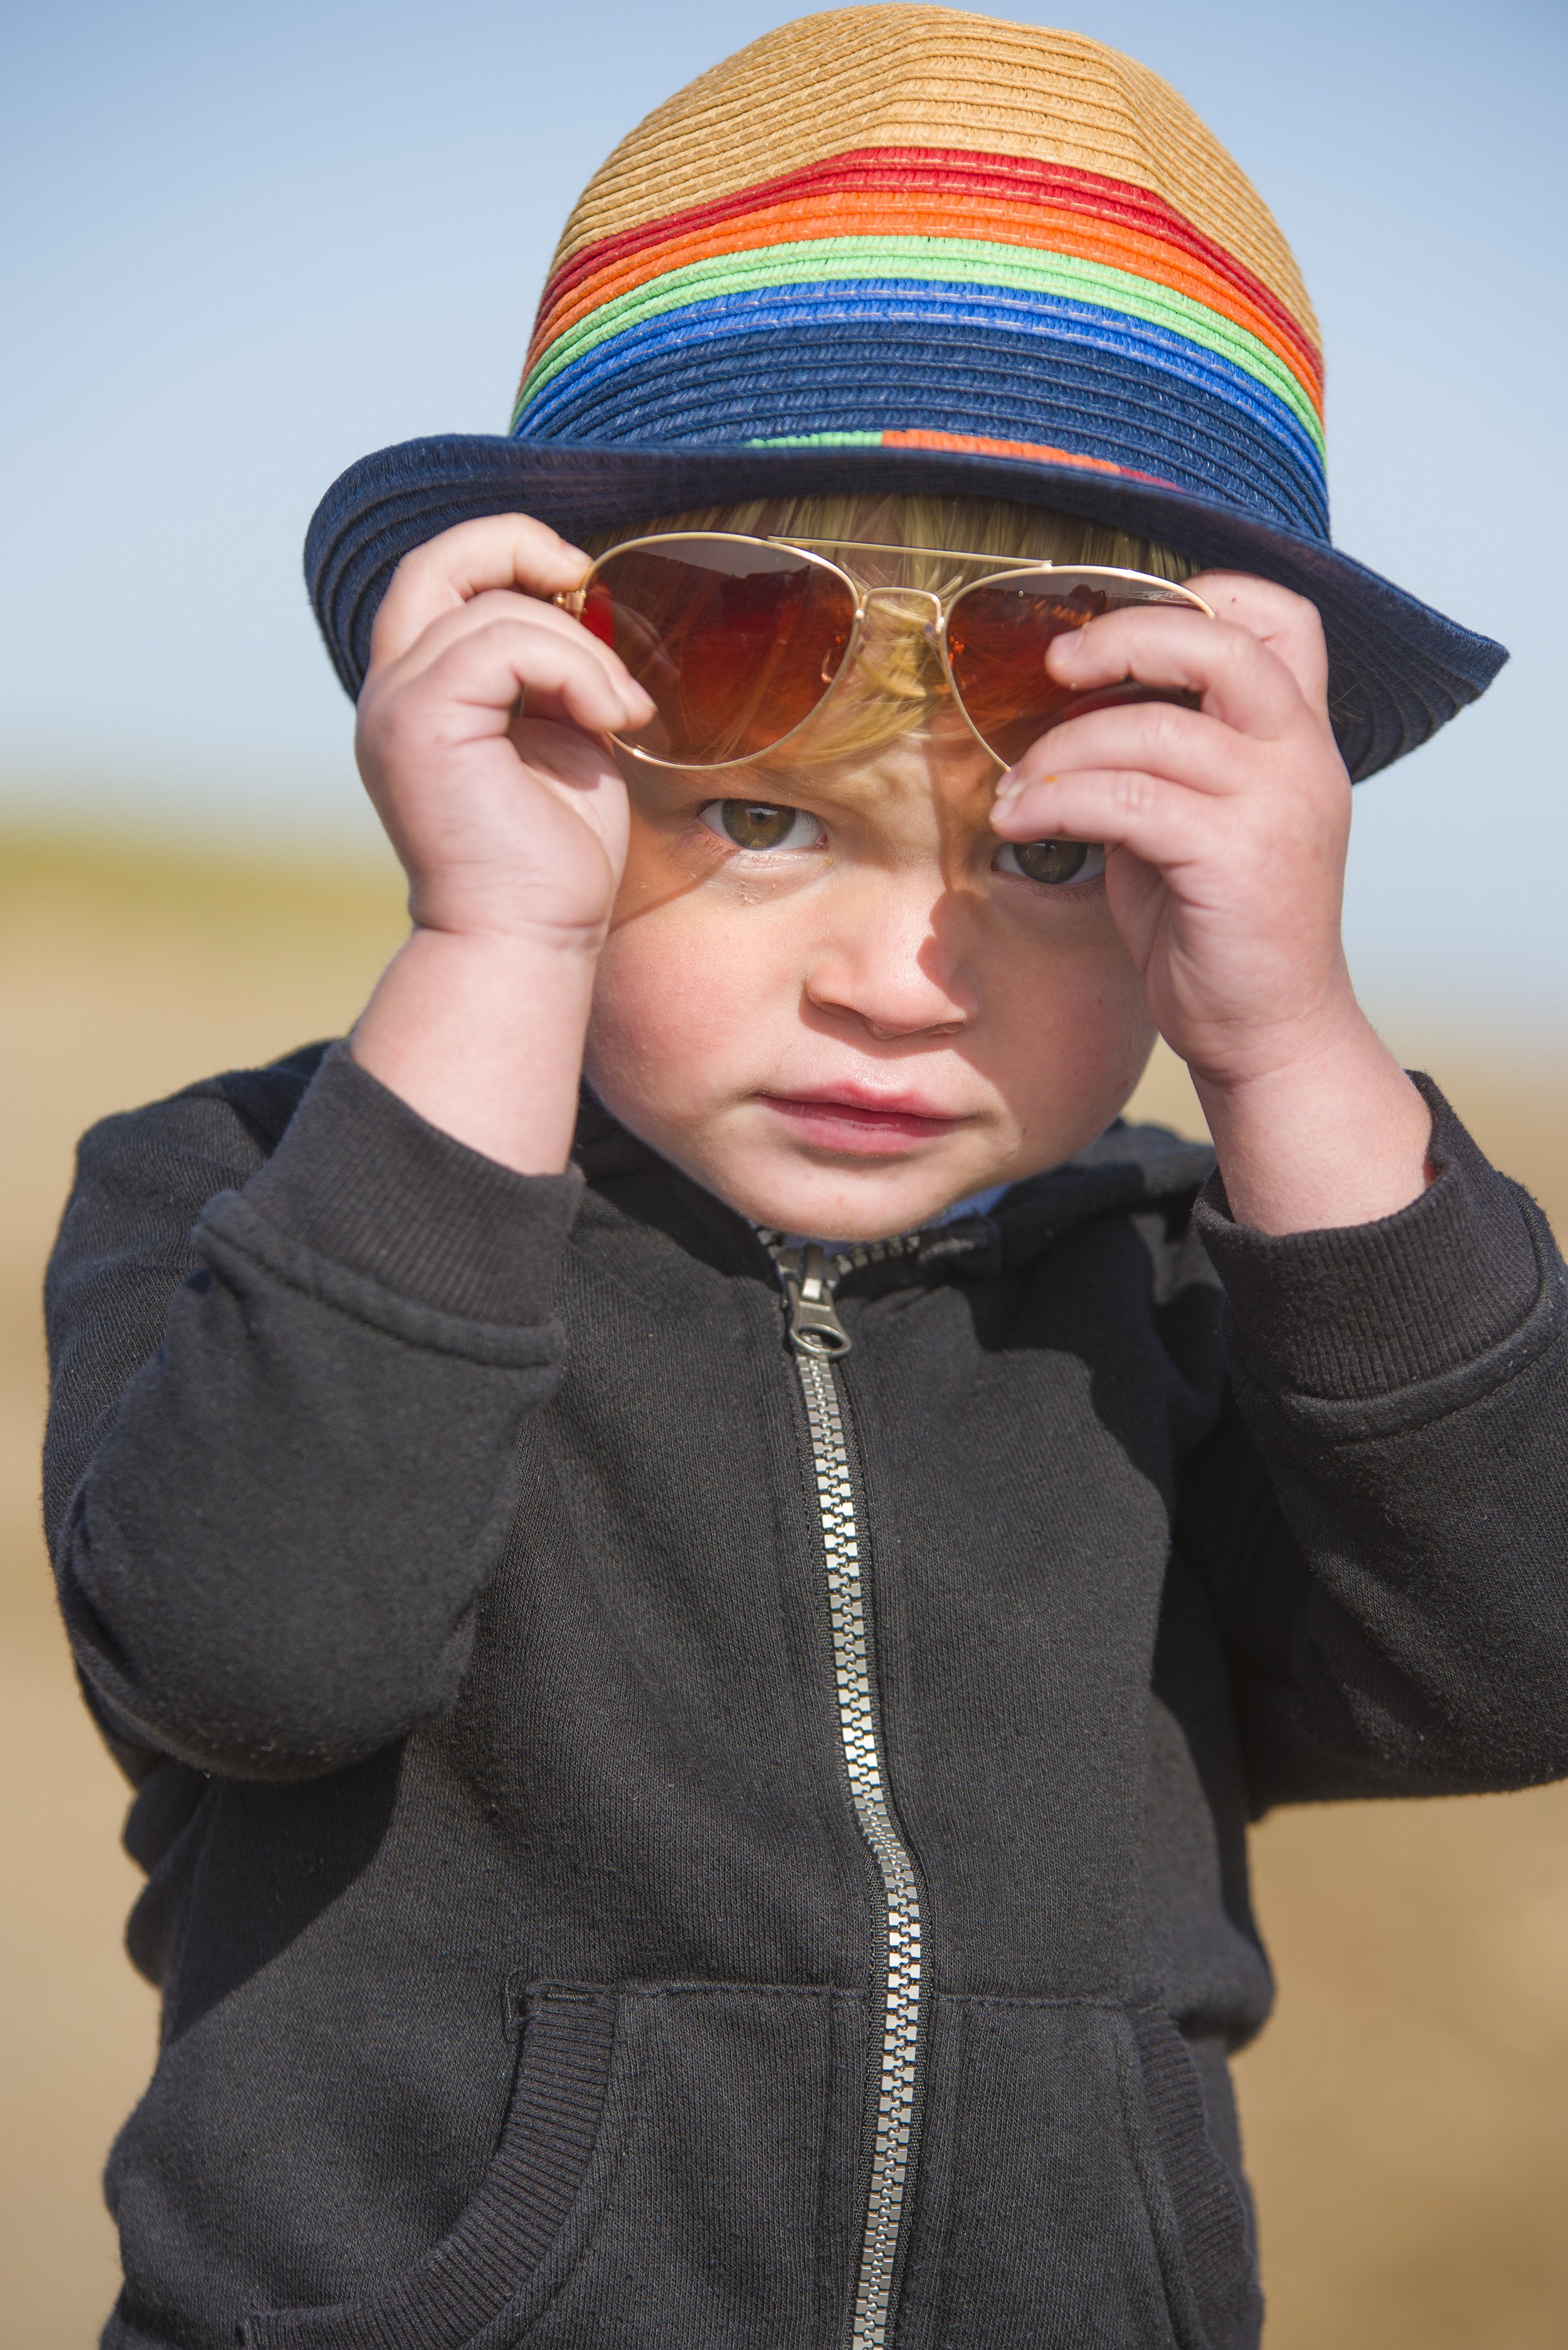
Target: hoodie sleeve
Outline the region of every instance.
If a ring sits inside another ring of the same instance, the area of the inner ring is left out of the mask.
[[[578,1177],[520,1178],[429,1126],[337,1046],[327,1055],[271,1155],[228,1080],[104,1123],[87,1136],[47,1284],[53,1393],[46,1453],[46,1517],[67,1627],[89,1697],[117,1742],[235,1777],[284,1779],[323,1774],[373,1752],[451,1700],[466,1663],[476,1606],[512,1514],[518,1431],[559,1378],[564,1340],[549,1312],[553,1274],[576,1209]]]
[[[1234,1401],[1188,1475],[1178,1541],[1207,1581],[1231,1651],[1255,1804],[1342,1796],[1498,1790],[1568,1774],[1568,1282],[1546,1221],[1528,1196],[1492,1170],[1430,1082],[1417,1079],[1433,1109],[1433,1183],[1397,1215],[1366,1226],[1271,1238],[1234,1223],[1217,1178],[1198,1204],[1196,1225],[1226,1288],[1225,1336]]]

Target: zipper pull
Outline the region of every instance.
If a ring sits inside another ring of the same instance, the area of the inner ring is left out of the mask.
[[[778,1250],[775,1260],[787,1306],[789,1343],[798,1355],[831,1359],[847,1354],[853,1342],[835,1310],[832,1280],[827,1276],[825,1252],[819,1244],[810,1243],[803,1249]]]

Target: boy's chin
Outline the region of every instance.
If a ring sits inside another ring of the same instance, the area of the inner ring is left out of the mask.
[[[878,1240],[918,1228],[960,1200],[1008,1179],[1002,1171],[941,1165],[934,1155],[917,1154],[897,1159],[809,1159],[769,1154],[766,1162],[753,1161],[730,1168],[715,1189],[753,1222],[788,1232],[847,1243]]]

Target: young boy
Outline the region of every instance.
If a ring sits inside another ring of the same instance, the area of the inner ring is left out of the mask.
[[[1355,1006],[1337,927],[1351,787],[1482,689],[1501,655],[1334,552],[1324,523],[1316,346],[1295,267],[1256,194],[1164,84],[1080,38],[901,5],[805,18],[742,53],[649,120],[600,172],[566,232],[511,440],[425,442],[366,462],[328,496],[309,550],[318,612],[358,709],[362,773],[409,875],[414,927],[347,1044],[212,1081],[89,1135],[52,1275],[51,1533],[88,1700],[137,1784],[128,1841],[151,1875],[130,1939],[167,2002],[159,2068],[110,2164],[128,2281],[104,2339],[118,2350],[1242,2350],[1260,2313],[1226,2056],[1264,2020],[1270,1981],[1246,1895],[1245,1823],[1279,1801],[1516,1786],[1567,1770],[1563,1273],[1542,1218],[1388,1055]],[[1116,1121],[1158,1028],[1192,1068],[1219,1156]]]

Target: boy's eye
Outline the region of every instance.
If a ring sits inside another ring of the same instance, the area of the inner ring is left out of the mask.
[[[1034,842],[1004,844],[993,859],[994,869],[1015,874],[1048,887],[1093,879],[1105,870],[1106,853],[1103,846],[1065,840],[1044,840]]]
[[[824,832],[819,819],[805,811],[772,804],[733,799],[711,802],[700,810],[700,818],[709,828],[740,847],[750,850],[807,849],[819,846]]]

